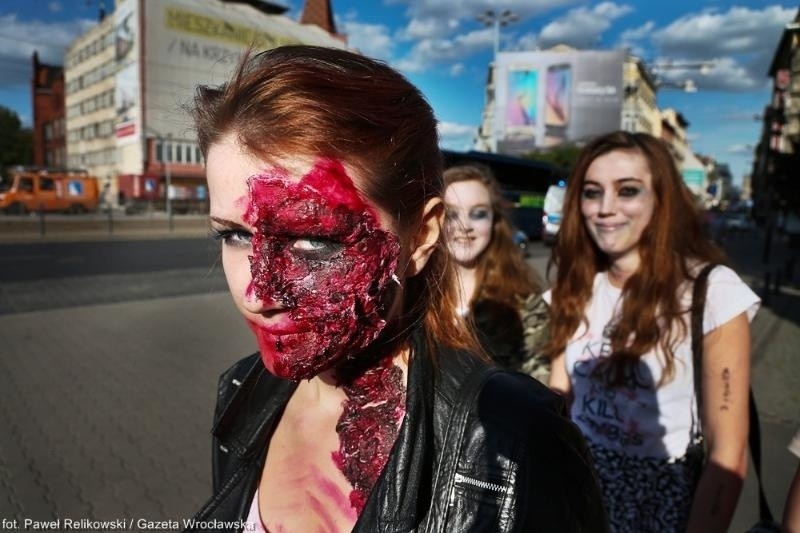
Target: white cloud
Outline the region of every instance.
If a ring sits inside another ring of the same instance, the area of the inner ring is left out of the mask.
[[[477,132],[477,127],[473,125],[468,125],[444,121],[438,124],[438,130],[440,138],[440,144],[443,148],[460,151],[465,151],[471,149],[474,143],[474,138]]]
[[[438,65],[445,65],[457,63],[462,59],[480,51],[490,49],[493,42],[493,31],[489,28],[482,29],[457,35],[454,39],[424,39],[415,44],[407,56],[396,62],[399,69],[409,72],[422,72]]]
[[[743,66],[734,57],[722,57],[713,59],[708,73],[704,74],[693,68],[672,68],[658,73],[662,78],[670,82],[680,82],[691,79],[700,90],[744,91],[759,90],[764,88],[769,81],[763,76],[756,77]]]
[[[462,136],[467,135],[472,135],[476,133],[477,127],[473,125],[468,125],[444,121],[438,124],[438,130],[440,135],[444,137]]]
[[[556,8],[578,3],[582,0],[503,0],[499,1],[493,0],[386,0],[390,4],[402,4],[407,5],[407,14],[412,18],[418,18],[423,20],[431,18],[457,18],[461,20],[474,19],[474,17],[489,10],[496,12],[508,10],[522,17],[526,17],[539,14]]]
[[[661,57],[670,58],[674,61],[693,63],[712,60],[716,63],[707,75],[703,75],[695,69],[672,69],[662,74],[665,79],[674,80],[692,78],[700,90],[746,91],[763,89],[768,86],[767,69],[770,64],[784,25],[792,20],[797,10],[774,5],[758,9],[743,7],[731,7],[724,11],[712,9],[683,16],[663,28],[654,31],[651,39]]]
[[[342,24],[343,30],[347,35],[348,41],[348,46],[355,48],[365,55],[371,57],[389,61],[394,51],[394,40],[390,34],[390,30],[386,25],[360,23],[352,21],[346,21]]]
[[[726,152],[729,154],[753,154],[754,146],[749,144],[738,143],[728,146]]]
[[[0,86],[21,86],[30,83],[31,58],[34,51],[38,52],[41,61],[62,66],[67,45],[96,22],[89,20],[76,20],[58,23],[19,20],[15,14],[0,15],[0,64],[3,74],[0,78]]]
[[[398,37],[405,40],[412,40],[430,38],[440,38],[448,35],[459,27],[459,21],[452,18],[444,18],[440,19],[432,18],[423,19],[413,18],[407,26],[398,32]]]
[[[508,10],[522,21],[548,11],[582,2],[583,0],[450,0],[384,0],[389,4],[401,4],[406,7],[405,14],[409,21],[405,27],[396,32],[395,37],[402,41],[412,41],[410,50],[402,57],[393,59],[393,65],[407,72],[421,72],[444,66],[452,71],[451,67],[477,53],[490,51],[494,42],[493,26],[480,26],[476,17],[490,10],[497,14]],[[606,2],[597,8],[609,16],[614,16],[619,7],[611,2]],[[520,44],[509,46],[509,32],[501,32],[501,49],[518,48]]]
[[[653,21],[647,21],[646,23],[636,28],[625,30],[620,34],[620,41],[626,43],[636,41],[647,38],[652,34],[655,24]]]
[[[724,12],[714,10],[684,16],[654,34],[653,41],[661,54],[667,57],[703,60],[714,58],[724,58],[707,78],[697,76],[698,86],[704,85],[719,89],[744,90],[761,89],[766,83],[767,69],[770,64],[784,25],[792,20],[797,8],[785,8],[776,5],[757,10],[744,7],[733,7]],[[727,79],[722,76],[736,76]]]
[[[466,71],[466,66],[462,63],[456,63],[450,67],[449,72],[451,76],[456,77],[462,74]]]
[[[759,10],[754,10],[744,7],[733,7],[724,13],[712,11],[684,16],[654,34],[653,41],[666,56],[701,58],[743,53],[752,54],[767,51],[772,52],[780,36],[783,26],[792,20],[796,12],[796,8],[785,8],[776,5]]]
[[[591,8],[581,7],[570,10],[567,14],[546,25],[539,34],[539,42],[541,46],[546,48],[558,44],[566,44],[578,48],[589,48],[595,46],[604,32],[610,27],[613,21],[633,11],[633,7],[626,5],[619,5],[612,2],[603,2]]]

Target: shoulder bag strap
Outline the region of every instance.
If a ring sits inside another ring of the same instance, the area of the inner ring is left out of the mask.
[[[708,276],[716,264],[707,264],[698,274],[694,282],[691,312],[691,327],[695,393],[697,398],[698,410],[702,404],[702,367],[703,345],[703,317],[706,297]],[[759,419],[752,387],[749,387],[749,415],[750,419],[748,441],[758,482],[759,502],[759,516],[762,521],[775,522],[764,493],[761,472],[761,443]]]

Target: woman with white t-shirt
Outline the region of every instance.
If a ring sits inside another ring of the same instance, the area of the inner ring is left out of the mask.
[[[711,270],[703,316],[702,405],[697,406],[692,360],[690,314],[693,280],[705,264],[725,262],[723,253],[704,237],[700,216],[665,143],[649,135],[617,132],[596,138],[581,151],[568,183],[559,236],[551,261],[558,271],[551,293],[551,336],[546,351],[552,359],[550,385],[571,400],[571,416],[589,441],[602,486],[612,531],[726,531],[734,511],[746,471],[750,345],[750,321],[759,307],[759,299],[732,270],[722,265]]]

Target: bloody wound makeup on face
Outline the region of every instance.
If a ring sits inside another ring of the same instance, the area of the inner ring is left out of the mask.
[[[250,264],[252,280],[247,292],[264,302],[263,320],[248,322],[257,338],[262,358],[268,370],[279,377],[295,380],[308,379],[346,359],[353,358],[376,339],[385,326],[384,315],[392,292],[391,277],[396,271],[400,248],[396,235],[381,229],[376,212],[363,201],[341,163],[330,159],[320,159],[299,182],[293,183],[284,169],[276,168],[248,179],[249,192],[248,205],[243,219],[254,228]]]

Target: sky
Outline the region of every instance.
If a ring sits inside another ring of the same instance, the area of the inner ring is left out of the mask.
[[[770,97],[770,82],[767,73],[784,26],[792,21],[799,10],[796,2],[761,0],[642,0],[596,1],[572,0],[331,0],[339,32],[347,34],[349,45],[400,70],[425,93],[439,119],[443,147],[458,150],[471,149],[483,109],[488,66],[493,57],[494,31],[475,18],[488,10],[510,10],[520,18],[500,30],[500,51],[547,49],[561,43],[580,49],[627,49],[652,66],[708,63],[709,71],[673,68],[659,72],[665,80],[679,83],[691,78],[699,90],[693,93],[664,87],[658,92],[658,107],[678,109],[689,122],[688,133],[692,150],[730,165],[736,183],[752,168],[753,151],[760,134],[760,116]],[[31,123],[30,82],[31,53],[38,50],[41,61],[62,65],[64,51],[72,39],[96,23],[99,3],[110,9],[114,0],[0,0],[0,105],[14,109],[26,125]],[[297,19],[304,0],[278,0],[289,8],[287,16]]]

